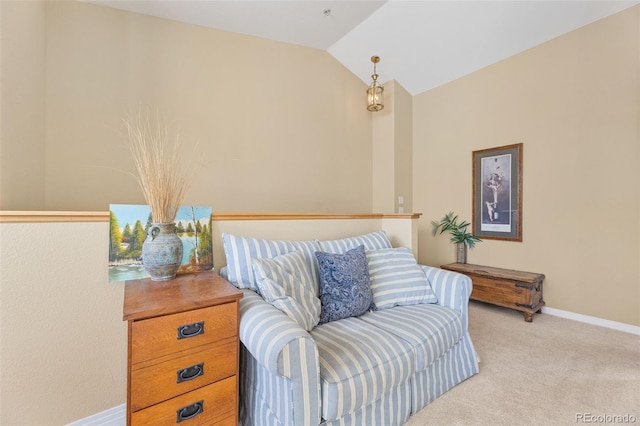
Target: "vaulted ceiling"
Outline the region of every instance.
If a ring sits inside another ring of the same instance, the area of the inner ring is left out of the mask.
[[[377,67],[380,81],[396,80],[412,95],[434,88],[585,25],[637,4],[640,0],[627,1],[617,0],[602,1],[592,0],[547,1],[539,0],[468,1],[396,0],[379,1],[359,0],[274,0],[83,0],[93,3],[159,17],[326,50],[367,84],[371,81],[372,67],[370,56],[377,55],[382,59]]]

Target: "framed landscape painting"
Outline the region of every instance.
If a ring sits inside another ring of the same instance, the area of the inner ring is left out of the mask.
[[[523,143],[473,151],[473,234],[483,239],[522,241],[522,159]]]
[[[149,275],[142,263],[142,246],[147,236],[147,230],[152,222],[151,212],[148,205],[135,205],[111,204],[110,209],[109,268],[109,282],[116,282],[148,277]],[[212,207],[181,206],[176,217],[176,233],[183,243],[183,259],[177,274],[209,270],[213,268],[211,217]]]

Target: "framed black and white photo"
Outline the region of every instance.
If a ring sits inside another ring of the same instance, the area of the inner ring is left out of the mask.
[[[473,234],[483,239],[490,239],[516,241],[522,241],[522,159],[523,143],[473,151],[473,217],[472,222]]]

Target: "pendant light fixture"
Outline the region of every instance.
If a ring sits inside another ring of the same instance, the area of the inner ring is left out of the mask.
[[[372,82],[370,86],[367,90],[367,108],[369,111],[376,112],[381,110],[384,108],[383,101],[383,93],[384,87],[377,82],[378,75],[376,72],[376,65],[381,59],[377,56],[371,56],[371,62],[373,63],[373,67]]]

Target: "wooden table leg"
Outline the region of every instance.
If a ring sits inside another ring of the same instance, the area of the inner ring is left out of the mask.
[[[525,322],[532,322],[533,318],[533,313],[528,312],[524,312],[524,318]]]

